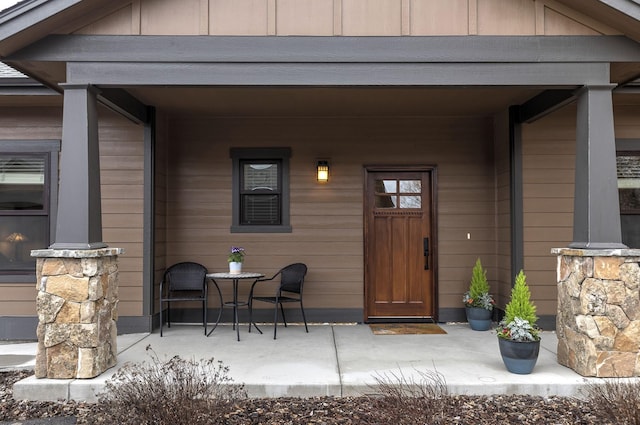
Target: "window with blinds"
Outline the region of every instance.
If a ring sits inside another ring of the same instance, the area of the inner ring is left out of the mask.
[[[45,194],[44,186],[45,184],[45,169],[46,159],[44,155],[6,155],[0,157],[0,210],[6,210],[12,211],[19,210],[44,210]]]
[[[281,171],[280,161],[242,161],[241,192],[241,225],[277,225],[281,224],[281,194],[280,189]]]
[[[233,166],[232,188],[233,194],[231,232],[246,233],[286,233],[291,232],[289,207],[289,159],[291,155],[290,148],[232,148],[230,152]]]
[[[48,172],[50,155],[46,153],[0,153],[0,274],[34,273],[35,269],[35,260],[30,255],[30,250],[46,248],[49,244],[49,218]]]

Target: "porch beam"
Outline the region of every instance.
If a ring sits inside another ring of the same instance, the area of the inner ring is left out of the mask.
[[[616,166],[616,152],[613,113],[612,90],[616,85],[604,85],[600,86],[586,86],[578,92],[577,107],[576,160],[574,206],[573,241],[570,245],[571,248],[589,249],[608,249],[627,248],[622,242]]]
[[[148,106],[141,102],[123,89],[113,88],[100,88],[98,99],[104,105],[134,122],[138,124],[148,123],[149,119]]]
[[[97,89],[89,85],[64,85],[63,122],[60,167],[59,197],[55,241],[49,248],[56,249],[94,249],[108,247],[102,240],[101,206],[99,149],[98,142]]]
[[[609,84],[609,63],[388,63],[307,63],[287,64],[265,63],[176,63],[74,62],[67,65],[67,82],[75,84],[94,84],[104,86],[138,85],[143,86],[166,85],[181,86],[198,85],[271,86],[411,86],[519,86],[524,85],[548,87],[575,88],[588,84]]]
[[[564,90],[546,90],[521,105],[518,111],[518,118],[519,123],[531,123],[556,110],[576,100],[575,90],[566,89]]]
[[[151,62],[255,62],[278,63],[312,62],[353,63],[386,62],[395,63],[483,63],[574,62],[640,62],[640,45],[624,36],[426,36],[404,37],[357,36],[337,37],[306,36],[276,37],[232,36],[138,36],[76,35],[50,35],[10,55],[5,60],[12,61],[32,61]]]

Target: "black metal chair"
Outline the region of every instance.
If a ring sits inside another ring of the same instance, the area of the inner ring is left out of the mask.
[[[250,314],[249,327],[250,332],[252,323],[261,334],[262,332],[253,321],[253,301],[260,301],[274,304],[275,309],[274,316],[274,339],[276,339],[277,332],[278,312],[278,305],[280,308],[284,325],[287,327],[283,303],[289,303],[296,302],[300,304],[301,310],[306,332],[308,333],[308,328],[305,314],[303,306],[303,287],[304,281],[307,271],[307,266],[302,263],[294,263],[283,268],[276,273],[273,277],[264,279],[258,279],[252,284],[249,297],[249,310]],[[274,280],[280,275],[280,283],[276,291],[275,296],[254,296],[254,290],[257,284],[260,283]]]
[[[208,283],[206,275],[208,271],[203,265],[192,262],[182,262],[173,265],[166,270],[160,285],[160,335],[162,338],[163,332],[163,304],[167,303],[167,323],[169,328],[171,321],[171,302],[198,301],[202,303],[202,308],[204,332],[207,336]],[[220,289],[215,281],[212,281],[216,288],[222,304],[222,297]],[[222,305],[214,328],[218,325],[222,311]]]

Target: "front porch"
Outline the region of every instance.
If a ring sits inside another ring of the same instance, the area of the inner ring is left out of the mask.
[[[161,360],[178,354],[184,359],[214,358],[229,367],[229,374],[235,382],[244,384],[250,397],[270,397],[355,396],[371,393],[377,377],[400,375],[420,381],[420,372],[435,370],[443,375],[451,393],[472,395],[509,394],[580,396],[580,391],[591,383],[604,381],[597,378],[585,378],[556,362],[557,340],[554,332],[543,332],[540,356],[532,375],[515,375],[506,370],[500,357],[496,334],[492,331],[480,332],[471,330],[467,324],[450,323],[440,325],[448,333],[440,335],[374,335],[368,325],[354,324],[312,325],[307,335],[301,325],[292,325],[279,331],[277,340],[272,340],[269,326],[265,326],[263,335],[246,332],[246,325],[242,326],[242,340],[237,342],[231,325],[220,326],[209,338],[203,337],[201,326],[175,325],[160,339],[159,332],[118,336],[118,365],[95,379],[64,380],[27,378],[14,386],[15,399],[44,400],[70,399],[96,401],[95,394],[103,390],[106,381],[126,362],[150,361],[145,347],[150,346]],[[0,357],[19,348],[20,344],[0,345]]]

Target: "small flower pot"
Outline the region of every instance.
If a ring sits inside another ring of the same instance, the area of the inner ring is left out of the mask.
[[[483,308],[477,307],[466,307],[466,312],[467,320],[472,330],[481,331],[488,331],[491,327],[491,323],[492,311]]]
[[[530,374],[534,369],[539,353],[540,341],[521,341],[523,342],[509,340],[498,337],[500,352],[505,366],[509,372],[516,374]]]
[[[240,274],[242,271],[242,263],[240,262],[229,262],[229,273],[232,274]]]

